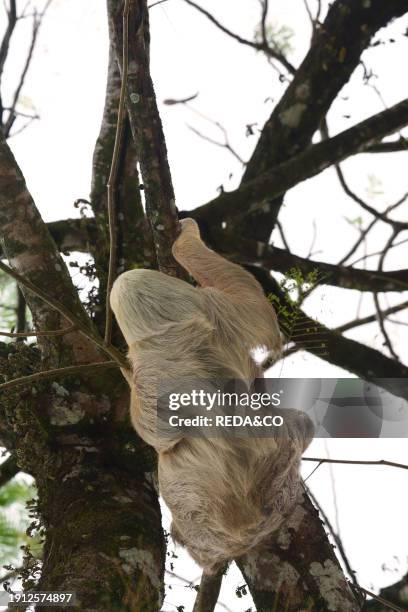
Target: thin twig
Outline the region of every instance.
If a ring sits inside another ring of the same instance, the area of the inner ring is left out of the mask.
[[[29,119],[22,125],[17,129],[11,133],[12,132],[8,132],[7,136],[8,140],[20,134],[26,130],[38,117],[33,117]],[[13,123],[14,125],[14,120]]]
[[[37,114],[31,114],[16,110],[11,107],[3,107],[3,110],[8,111],[13,111],[16,115],[16,116],[25,118],[30,119],[38,119],[41,117]]]
[[[86,372],[115,367],[116,369],[120,365],[115,361],[107,361],[105,362],[99,362],[69,366],[61,368],[46,370],[11,380],[4,383],[0,384],[0,391],[9,390],[16,387],[26,385],[41,380],[63,376],[69,376],[79,374]]]
[[[37,39],[39,28],[41,22],[35,13],[33,20],[33,28],[31,41],[24,66],[20,76],[19,82],[14,93],[8,117],[3,129],[5,136],[8,136],[16,118],[14,111],[18,102],[19,97],[32,59]]]
[[[280,236],[284,245],[288,252],[291,252],[291,250],[282,226],[281,222],[278,220],[277,219],[276,223]]]
[[[20,76],[18,84],[14,93],[8,117],[3,128],[4,133],[6,137],[8,136],[16,118],[15,109],[29,68],[31,63],[39,32],[43,19],[48,9],[52,2],[52,0],[48,0],[40,13],[35,12],[33,16],[33,27],[31,41],[24,66]],[[26,124],[22,129],[26,128],[32,120]],[[13,133],[14,136],[23,130]]]
[[[8,24],[1,43],[0,48],[0,80],[2,75],[5,63],[7,57],[11,38],[15,27],[17,22],[17,17],[16,0],[10,0],[10,7],[7,13],[8,20]]]
[[[406,152],[408,149],[408,140],[401,135],[398,140],[388,141],[382,141],[368,147],[364,152],[369,153],[378,153],[401,152]]]
[[[349,187],[346,181],[343,173],[339,164],[334,164],[334,167],[338,176],[340,184],[347,195],[357,203],[365,210],[371,214],[378,219],[390,225],[395,229],[401,230],[408,229],[408,223],[394,220],[388,218],[386,214],[378,211],[368,204],[353,192]],[[403,198],[406,199],[407,195]]]
[[[377,321],[378,313],[377,313],[358,319],[354,320],[337,327],[333,331],[340,333],[342,333],[351,329]],[[405,309],[408,308],[408,300],[402,303],[386,309],[381,312],[382,316],[384,318],[391,314],[393,314]]]
[[[346,181],[339,162],[334,162],[334,167],[341,186],[347,196],[357,203],[365,210],[374,216],[375,220],[381,220],[389,225],[395,230],[401,231],[408,228],[408,223],[406,223],[394,220],[388,218],[387,214],[406,200],[408,196],[408,192],[404,196],[393,205],[387,208],[384,213],[376,210],[351,190]],[[348,253],[339,263],[340,266],[350,257],[365,238],[368,232],[373,227],[374,223],[371,223],[367,229],[361,233],[360,239],[357,242]],[[321,132],[322,139],[327,141],[330,137],[329,127],[325,118],[321,123],[320,133]]]
[[[408,470],[408,465],[403,464],[390,461],[386,460],[353,460],[324,458],[306,457],[302,457],[302,461],[318,462],[319,464],[326,463],[339,464],[362,465],[379,465],[399,468]]]
[[[243,45],[251,47],[256,50],[263,51],[266,55],[280,62],[290,74],[295,74],[296,70],[294,66],[287,60],[283,54],[272,48],[265,42],[259,43],[244,38],[228,29],[217,20],[212,14],[202,7],[191,0],[183,0],[188,4],[193,7],[202,14],[220,30]]]
[[[261,26],[262,38],[265,45],[267,45],[267,28],[266,28],[268,12],[269,8],[269,1],[267,0],[260,0],[262,10],[261,21]]]
[[[0,336],[3,336],[11,338],[37,337],[43,337],[62,336],[72,332],[78,328],[74,325],[70,325],[70,326],[62,329],[56,330],[43,331],[21,332],[10,332],[0,331]]]
[[[110,346],[112,337],[112,329],[113,315],[110,303],[110,295],[116,274],[117,239],[116,216],[116,197],[117,179],[119,167],[120,150],[123,139],[125,115],[125,108],[126,90],[128,70],[128,52],[130,0],[125,0],[123,12],[123,35],[122,58],[122,69],[120,95],[114,147],[113,151],[111,167],[107,185],[108,214],[110,241],[109,266],[107,286],[106,301],[105,344]]]
[[[309,6],[308,0],[303,0],[304,5],[308,16],[310,21],[313,28],[314,30],[314,24],[315,20],[312,14],[311,10]]]
[[[182,576],[172,571],[166,569],[165,572],[166,574],[183,582],[188,586],[192,588],[194,588],[196,581],[197,583],[198,578],[194,580],[189,580]]]
[[[359,585],[350,585],[351,587],[356,589],[368,595],[390,609],[396,612],[407,612],[407,610],[396,605],[384,598],[379,595],[376,595],[370,591],[364,588]]]
[[[401,321],[397,319],[388,319],[390,323],[391,323],[404,326],[408,326],[408,323],[403,321]]]
[[[385,326],[384,318],[382,314],[378,293],[373,293],[373,297],[378,317],[378,320],[381,331],[384,338],[385,344],[396,361],[399,361],[399,357],[395,351],[393,347],[392,343]],[[385,246],[384,250],[380,258],[378,266],[378,271],[382,273],[385,259],[387,253],[392,246],[394,239],[398,236],[399,230],[394,227],[393,231]]]
[[[197,129],[193,126],[187,125],[188,128],[199,137],[206,141],[219,147],[227,149],[243,166],[246,163],[240,156],[232,147],[229,142],[226,131],[220,124],[216,123],[215,124],[224,133],[225,141],[223,142],[218,141],[202,133]]]
[[[338,263],[339,266],[343,265],[355,252],[362,242],[363,242],[370,231],[376,224],[379,220],[378,218],[374,218],[370,223],[365,230],[362,230],[359,238],[349,251]],[[408,197],[408,193],[406,193],[396,202],[390,205],[385,209],[384,214],[386,215],[393,210],[394,210],[401,205],[406,201]]]
[[[168,1],[169,0],[157,0],[157,1],[147,7],[150,9],[156,6],[164,3]]]
[[[313,229],[313,233],[312,238],[307,257],[306,256],[307,259],[311,258],[313,254],[313,250],[316,242],[317,236],[317,228],[316,221],[317,220],[313,219],[312,224]]]
[[[351,266],[353,266],[362,261],[366,261],[369,258],[384,254],[384,250],[383,250],[372,253],[370,253],[360,257],[349,264]],[[390,250],[408,242],[408,238],[402,240],[398,242],[393,243],[389,248],[389,250]]]

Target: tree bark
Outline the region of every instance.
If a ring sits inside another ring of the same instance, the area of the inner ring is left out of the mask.
[[[42,590],[75,592],[78,602],[74,610],[88,612],[159,610],[162,603],[165,549],[160,510],[155,483],[155,454],[135,434],[127,419],[129,396],[127,387],[118,371],[105,372],[104,378],[90,374],[84,379],[71,377],[54,382],[45,380],[33,386],[14,389],[1,393],[0,420],[12,434],[8,440],[8,448],[16,454],[19,467],[36,478],[38,501],[31,509],[34,520],[30,529],[45,537],[41,575],[38,583],[39,562],[27,555],[23,570],[24,587]],[[20,343],[0,345],[0,371],[5,378],[29,374],[39,366],[40,357],[37,349]]]

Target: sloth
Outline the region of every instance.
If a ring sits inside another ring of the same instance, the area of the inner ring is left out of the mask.
[[[237,379],[251,382],[263,375],[253,356],[254,349],[261,347],[276,356],[280,356],[282,341],[275,312],[257,280],[242,267],[227,260],[207,247],[201,239],[197,223],[191,218],[181,220],[181,232],[171,248],[175,258],[198,284],[197,288],[183,280],[153,270],[137,269],[121,274],[113,285],[110,301],[118,323],[129,347],[128,356],[131,366],[131,375],[127,376],[131,389],[131,420],[140,437],[157,451],[159,491],[172,514],[171,534],[175,541],[185,547],[196,562],[208,573],[214,573],[231,560],[241,556],[262,543],[281,526],[294,507],[300,485],[299,466],[301,456],[313,437],[313,425],[302,412],[291,420],[288,435],[264,437],[188,437],[176,429],[166,436],[157,434],[157,404],[158,386],[161,378],[172,381],[186,378],[212,381]]]

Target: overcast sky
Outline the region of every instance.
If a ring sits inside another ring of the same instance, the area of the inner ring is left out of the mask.
[[[227,190],[237,186],[243,167],[229,152],[199,139],[189,128],[189,125],[217,139],[221,134],[198,113],[220,122],[227,130],[232,145],[241,158],[248,161],[257,139],[245,135],[245,124],[256,123],[260,129],[284,90],[277,74],[262,56],[226,38],[181,0],[169,0],[151,10],[152,40],[152,69],[167,141],[178,209],[190,209],[214,197],[221,183]],[[92,151],[98,133],[103,106],[107,56],[107,27],[103,0],[55,0],[42,29],[40,41],[24,92],[24,108],[35,107],[41,118],[10,143],[41,213],[46,220],[77,216],[73,201],[89,196]],[[407,570],[407,537],[406,520],[408,472],[391,468],[334,466],[335,498],[328,465],[321,467],[308,482],[333,522],[339,524],[346,550],[362,586],[375,589],[393,582]],[[308,253],[316,223],[315,259],[336,263],[356,238],[358,232],[347,220],[371,218],[346,198],[338,186],[332,169],[290,191],[280,217],[293,252],[304,256]],[[389,155],[360,155],[344,163],[343,168],[352,187],[363,197],[372,197],[371,204],[381,210],[408,190],[405,153]],[[392,25],[382,39],[396,38],[396,43],[376,46],[363,56],[378,76],[375,82],[388,106],[407,97],[407,75],[401,64],[407,56],[408,38],[403,36],[408,24],[406,18]],[[306,304],[307,313],[332,327],[354,318],[358,308],[361,316],[374,312],[372,297],[355,292],[324,287],[316,291]],[[306,455],[364,459],[387,459],[408,463],[407,440],[315,440]],[[360,67],[329,112],[330,133],[334,134],[383,109],[383,103],[372,87],[362,85]],[[276,28],[285,25],[294,31],[290,60],[297,66],[309,45],[310,27],[302,0],[273,0],[269,17]],[[258,0],[202,0],[202,4],[233,30],[251,39],[259,16]],[[285,361],[282,376],[325,377],[350,376],[337,368],[303,352]],[[28,19],[21,26],[6,68],[10,89],[19,74],[29,37]],[[232,575],[221,597],[233,612],[247,610],[249,598],[238,600],[231,589],[243,581]],[[384,343],[376,325],[368,325],[348,335],[378,349]],[[407,327],[395,326],[388,331],[402,360],[408,362]],[[164,610],[174,610],[174,605],[193,600],[194,593],[183,585],[170,590]],[[189,579],[197,578],[199,570],[182,554],[175,564],[175,571]],[[404,268],[407,256],[405,245],[388,256],[384,269]],[[200,92],[190,108],[162,106],[165,98],[181,98]],[[370,237],[367,252],[379,251],[389,235],[383,227]],[[389,296],[391,305],[403,300],[403,295]],[[407,205],[399,209],[398,218],[406,218]],[[312,472],[312,464],[305,465],[304,474]],[[377,259],[372,258],[367,265],[375,266]],[[274,235],[274,243],[281,245],[279,237]]]

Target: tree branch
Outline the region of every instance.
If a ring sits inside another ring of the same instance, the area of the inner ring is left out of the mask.
[[[228,232],[224,230],[211,232],[211,243],[216,250],[241,263],[262,265],[262,267],[285,274],[295,267],[305,276],[310,273],[318,272],[315,285],[330,285],[345,288],[371,292],[394,291],[402,292],[408,289],[408,270],[404,269],[384,272],[376,270],[368,270],[346,266],[341,266],[304,258],[274,246],[252,240],[247,240],[231,232],[227,225]],[[197,219],[193,210],[191,216]]]
[[[405,137],[400,137],[399,139],[394,141],[388,142],[380,142],[369,146],[365,151],[367,153],[383,153],[406,152],[408,149],[408,141]]]
[[[362,318],[357,318],[334,329],[335,332],[341,333],[360,326],[375,322],[377,321],[378,314],[377,312],[373,314]],[[381,311],[381,317],[385,318],[392,314],[399,312],[408,308],[408,302],[404,302],[393,306]]]
[[[392,19],[406,13],[408,9],[405,0],[390,0],[386,3],[381,0],[372,0],[368,3],[360,2],[356,4],[355,0],[337,0],[331,4],[325,22],[319,28],[312,45],[298,70],[293,80],[267,122],[245,173],[244,180],[249,180],[305,148],[319,127],[321,121],[326,115],[335,97],[348,80],[360,61],[360,56],[375,33]],[[285,121],[289,110],[295,111],[297,106],[298,122]]]
[[[119,98],[118,112],[114,145],[111,166],[107,186],[108,221],[110,241],[109,242],[109,259],[108,278],[106,292],[106,299],[105,344],[111,344],[112,334],[113,313],[110,304],[110,295],[116,275],[117,267],[117,239],[116,216],[116,195],[117,181],[119,169],[119,157],[124,135],[125,107],[126,86],[128,73],[129,16],[130,4],[130,0],[125,0],[122,19],[123,31],[122,62],[122,79]]]
[[[7,58],[9,49],[10,41],[15,27],[17,22],[16,0],[11,0],[9,8],[7,12],[8,23],[0,46],[0,82],[3,73],[5,62]]]
[[[406,612],[406,599],[405,595],[408,584],[408,573],[398,582],[388,587],[386,587],[380,590],[380,596],[377,596],[366,590],[364,592],[374,598],[369,601],[366,601],[362,611],[367,612],[385,612],[390,609],[396,610],[402,612]],[[392,608],[389,606],[390,602],[396,607]],[[405,606],[403,608],[399,606]]]
[[[386,460],[352,460],[324,458],[302,457],[302,461],[311,462],[316,462],[320,464],[327,463],[338,464],[361,465],[376,465],[393,467],[408,470],[408,465],[394,462]]]
[[[77,328],[73,325],[62,329],[56,330],[43,331],[21,332],[10,332],[0,331],[0,336],[3,336],[11,338],[40,337],[51,337],[57,335],[64,335],[70,333]]]
[[[83,373],[89,373],[101,369],[119,368],[119,365],[117,361],[106,361],[87,364],[83,364],[41,371],[5,382],[0,384],[0,391],[4,391],[21,386],[29,385],[41,380],[59,377],[67,377],[73,375],[80,375]]]
[[[290,74],[295,74],[296,69],[286,58],[283,54],[270,46],[267,41],[265,36],[263,37],[263,41],[259,43],[255,41],[246,39],[228,29],[217,20],[212,14],[192,0],[184,0],[186,3],[194,8],[203,15],[220,30],[225,34],[236,41],[245,46],[251,47],[253,49],[264,52],[269,58],[279,61]],[[266,14],[265,12],[261,23],[265,24]]]
[[[276,308],[279,321],[283,332],[290,342],[293,342],[297,350],[305,350],[318,357],[322,358],[326,361],[355,374],[365,380],[371,381],[397,396],[408,400],[408,367],[401,363],[389,358],[382,353],[351,339],[342,336],[334,330],[329,329],[319,322],[312,319],[304,311],[290,303],[276,281],[270,276],[269,272],[258,267],[248,267],[252,274],[258,279],[267,295],[275,295],[279,302],[279,307]],[[367,366],[368,362],[370,367],[368,372]]]
[[[243,183],[250,181],[294,156],[307,147],[329,109],[333,101],[359,64],[361,55],[375,33],[392,19],[402,15],[408,10],[405,0],[392,0],[386,3],[381,0],[372,0],[368,3],[351,0],[336,0],[330,4],[326,19],[316,30],[309,50],[292,81],[266,123],[256,147],[243,177]],[[275,200],[267,199],[261,208],[247,208],[244,220],[240,222],[238,229],[239,233],[255,239],[267,242],[273,229],[284,198],[280,194]]]
[[[396,131],[408,124],[408,98],[398,104],[370,118],[327,140],[311,146],[303,152],[295,156],[253,179],[244,183],[235,191],[223,193],[208,203],[195,209],[194,216],[197,220],[205,220],[208,225],[219,225],[229,216],[233,217],[241,213],[262,209],[266,202],[275,198],[301,182],[318,174],[330,166],[364,150],[367,145],[376,141],[386,135]]]
[[[121,86],[121,77],[113,43],[112,23],[109,23],[111,45],[110,43],[104,110],[99,135],[95,145],[93,157],[92,180],[90,200],[95,219],[71,220],[66,231],[65,225],[57,223],[49,225],[51,232],[58,244],[62,244],[65,249],[91,252],[94,259],[99,285],[98,297],[94,309],[96,323],[101,331],[105,321],[105,306],[107,290],[107,261],[109,257],[109,247],[107,187],[112,161],[116,130]],[[150,227],[145,216],[142,203],[138,167],[138,155],[131,134],[129,122],[126,115],[121,143],[119,148],[117,176],[113,186],[116,194],[116,213],[114,217],[117,237],[116,272],[119,273],[137,266],[148,267],[155,267],[155,256]]]
[[[128,70],[126,88],[126,104],[133,137],[138,151],[146,201],[146,212],[152,228],[159,267],[162,271],[174,276],[178,275],[180,271],[171,253],[171,247],[178,233],[179,227],[173,187],[167,157],[167,152],[160,115],[158,111],[154,89],[150,73],[149,58],[149,33],[148,10],[146,0],[131,0],[129,19],[129,45]],[[114,34],[114,41],[117,58],[122,71],[123,69],[121,55],[123,37],[122,20],[123,2],[115,0],[108,0],[109,16]]]
[[[230,231],[218,231],[211,228],[210,233],[211,246],[217,250],[234,259],[251,263],[261,263],[263,267],[283,273],[287,273],[291,268],[297,268],[305,275],[316,270],[320,273],[316,284],[326,284],[340,287],[357,289],[361,291],[395,291],[400,292],[408,289],[408,271],[404,269],[384,272],[380,274],[376,271],[333,264],[307,259],[294,254],[284,249],[253,240],[247,240],[235,233],[231,235]],[[74,250],[82,252],[90,252],[89,237],[95,232],[95,219],[67,219],[47,224],[51,234],[60,250]],[[202,217],[193,210],[188,212],[189,216],[202,221]],[[205,225],[209,224],[206,216]],[[396,312],[400,309],[391,311]]]
[[[213,575],[210,575],[203,572],[202,575],[198,593],[194,605],[193,612],[213,612],[217,604],[222,582],[224,570],[220,571]]]

